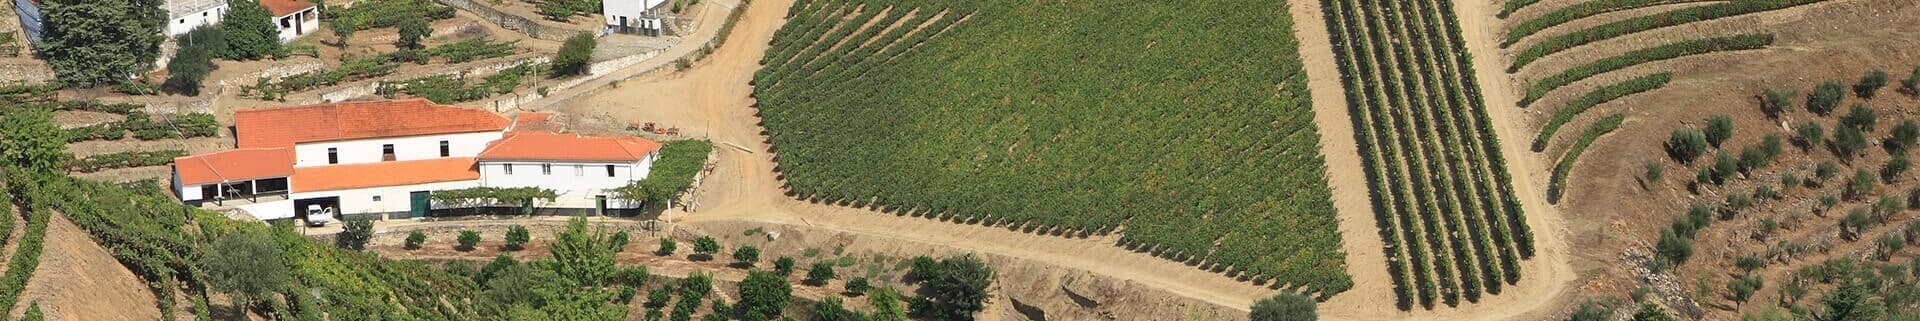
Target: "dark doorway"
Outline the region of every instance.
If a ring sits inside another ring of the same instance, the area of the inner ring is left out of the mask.
[[[410,193],[410,217],[418,218],[419,217],[425,217],[428,213],[430,209],[430,192],[426,191],[416,191]]]

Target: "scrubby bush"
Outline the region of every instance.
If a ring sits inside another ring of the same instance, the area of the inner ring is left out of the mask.
[[[720,246],[716,240],[710,236],[703,236],[695,240],[694,245],[695,255],[709,258],[714,254],[720,251]]]
[[[751,246],[741,246],[732,253],[732,257],[740,264],[750,267],[755,264],[758,260],[760,252],[758,248]]]
[[[1848,113],[1841,118],[1840,122],[1842,126],[1856,127],[1865,132],[1871,132],[1875,130],[1875,123],[1877,119],[1876,111],[1862,103],[1857,103],[1852,105]]]
[[[1834,150],[1837,156],[1846,160],[1851,160],[1857,153],[1866,149],[1868,144],[1865,135],[1859,127],[1851,126],[1837,126],[1834,141]]]
[[[162,85],[162,89],[172,93],[191,96],[197,96],[200,92],[204,78],[214,69],[211,59],[226,46],[221,27],[201,26],[180,37],[181,46],[167,62],[168,77]]]
[[[510,250],[518,250],[523,249],[524,244],[530,240],[530,235],[529,231],[526,227],[519,225],[511,225],[504,235],[505,247]]]
[[[463,230],[459,232],[457,239],[458,247],[457,249],[464,251],[469,251],[475,248],[481,240],[481,236],[479,232],[470,230]]]
[[[433,31],[431,26],[425,18],[420,16],[412,16],[400,21],[397,27],[398,35],[396,46],[403,49],[420,49],[424,48],[422,41],[426,38],[430,37]]]
[[[1781,113],[1793,108],[1793,98],[1799,94],[1791,90],[1781,90],[1769,88],[1765,90],[1761,97],[1761,110],[1770,117],[1779,117]]]
[[[863,277],[857,277],[847,281],[844,286],[844,293],[855,296],[863,294],[870,289],[869,279]]]
[[[1720,115],[1715,115],[1709,118],[1705,131],[1706,138],[1709,144],[1715,147],[1719,147],[1727,139],[1731,138],[1734,128],[1734,124],[1729,116],[1722,114]]]
[[[1650,183],[1657,183],[1663,178],[1665,166],[1661,162],[1655,161],[1646,161],[1643,165],[1644,170],[1642,176],[1644,180]]]
[[[224,29],[226,48],[219,56],[227,59],[238,60],[253,60],[271,57],[284,51],[279,38],[279,31],[274,25],[272,14],[255,0],[232,0],[229,9],[221,20],[219,28]]]
[[[1682,163],[1690,163],[1699,158],[1710,146],[1705,133],[1696,128],[1688,127],[1674,130],[1665,145],[1669,156]]]
[[[1801,146],[1803,150],[1809,150],[1819,148],[1825,145],[1825,134],[1824,127],[1816,121],[1808,121],[1804,121],[1794,126],[1795,134],[1795,141],[1797,145]]]
[[[654,253],[658,256],[668,256],[673,254],[677,249],[677,242],[670,238],[661,238],[657,249]]]
[[[1916,66],[1907,78],[1903,79],[1901,82],[1901,86],[1900,91],[1909,95],[1920,95],[1920,66]]]
[[[1819,85],[1809,94],[1806,109],[1810,112],[1823,116],[1828,114],[1835,110],[1839,105],[1845,94],[1845,85],[1838,81],[1827,81]]]
[[[1865,169],[1857,169],[1853,177],[1848,184],[1844,196],[1849,199],[1859,199],[1872,193],[1875,181],[1875,177],[1872,173]]]
[[[783,277],[791,275],[794,269],[796,263],[793,258],[786,256],[781,256],[774,261],[774,272]]]
[[[426,239],[426,237],[424,233],[420,231],[411,231],[405,239],[405,249],[419,249]]]
[[[1877,68],[1868,72],[1862,76],[1861,80],[1854,85],[1853,90],[1858,97],[1865,98],[1873,98],[1881,88],[1887,84],[1889,75],[1886,71]]]
[[[1884,182],[1891,183],[1898,179],[1900,175],[1912,167],[1912,161],[1907,153],[1896,153],[1891,160],[1884,164],[1881,170],[1882,179]]]
[[[813,286],[822,286],[836,277],[833,264],[826,261],[813,262],[809,269],[804,282]]]
[[[1291,293],[1283,293],[1270,297],[1257,300],[1250,309],[1250,321],[1312,321],[1317,320],[1316,303],[1313,299],[1303,295]]]

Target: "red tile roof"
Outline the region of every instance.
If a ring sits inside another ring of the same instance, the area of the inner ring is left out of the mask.
[[[290,148],[245,148],[206,154],[174,158],[174,166],[182,185],[196,185],[257,179],[290,176],[294,173],[293,166],[295,162],[294,151]]]
[[[289,147],[296,143],[357,139],[491,131],[503,131],[511,122],[507,119],[488,111],[435,104],[423,99],[344,103],[239,111],[235,113],[235,127],[239,148],[252,148]]]
[[[296,192],[308,192],[353,189],[374,187],[397,186],[444,182],[475,180],[479,178],[475,158],[438,158],[434,159],[309,167],[293,169],[292,189]]]
[[[260,5],[272,12],[274,17],[282,17],[306,9],[315,7],[315,3],[301,0],[260,0]]]
[[[536,132],[514,132],[499,140],[492,143],[479,154],[479,159],[491,161],[500,160],[586,161],[608,161],[631,162],[638,161],[660,148],[662,144],[641,138],[629,136],[612,137]]]

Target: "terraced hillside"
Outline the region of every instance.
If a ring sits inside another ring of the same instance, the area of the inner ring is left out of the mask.
[[[1371,196],[1399,309],[1411,310],[1415,304],[1431,310],[1437,301],[1455,307],[1462,298],[1475,303],[1485,294],[1497,294],[1521,278],[1519,260],[1533,256],[1533,240],[1518,202],[1471,67],[1449,0],[1323,0],[1323,8],[1342,76],[1357,141],[1372,192]]]
[[[759,110],[790,192],[801,199],[886,209],[897,213],[1053,233],[1118,233],[1127,246],[1265,284],[1327,297],[1350,288],[1300,62],[1285,2],[1241,0],[1192,3],[1100,1],[1095,2],[802,0],[792,8],[791,21],[778,31],[754,83]]]

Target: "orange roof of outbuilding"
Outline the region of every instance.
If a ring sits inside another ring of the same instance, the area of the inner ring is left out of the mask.
[[[433,159],[308,167],[297,168],[293,170],[292,189],[296,192],[309,192],[392,186],[397,186],[444,182],[475,180],[480,177],[474,158],[437,158]]]
[[[479,154],[479,159],[488,161],[505,160],[582,161],[611,161],[630,162],[642,160],[649,154],[659,149],[662,144],[642,138],[630,136],[609,137],[605,136],[587,136],[540,132],[515,132],[491,144]]]
[[[294,154],[291,148],[245,148],[206,154],[174,158],[174,166],[182,185],[196,185],[290,176],[294,173],[293,166],[295,162]]]
[[[260,0],[259,4],[270,11],[276,17],[285,16],[306,9],[316,7],[315,3],[299,0]]]
[[[296,143],[356,139],[492,131],[504,130],[511,122],[506,118],[488,111],[435,104],[423,99],[342,103],[239,111],[235,113],[235,128],[239,148],[254,148],[289,147]]]

